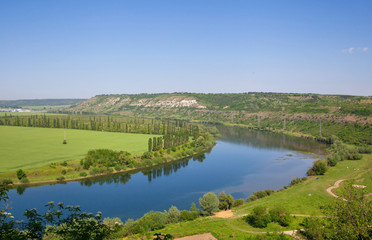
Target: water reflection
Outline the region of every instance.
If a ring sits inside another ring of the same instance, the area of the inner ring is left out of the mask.
[[[148,177],[148,181],[151,182],[152,180],[162,176],[168,176],[172,174],[177,172],[179,169],[184,168],[188,166],[190,160],[201,162],[206,158],[205,154],[201,154],[191,158],[189,158],[182,160],[154,167],[150,169],[147,169],[142,171],[143,175],[147,176]]]
[[[131,178],[131,174],[129,173],[124,173],[126,174],[114,175],[106,176],[94,178],[90,178],[80,181],[80,185],[83,186],[91,187],[92,186],[95,184],[97,184],[101,186],[105,184],[109,184],[116,183],[126,184]]]
[[[283,134],[279,133],[274,133],[266,131],[261,131],[253,130],[241,127],[228,127],[220,125],[217,128],[221,134],[220,140],[225,141],[248,145],[252,147],[266,149],[287,149],[296,151],[309,152],[313,152],[321,155],[326,154],[325,145],[314,141],[310,141],[304,138],[296,137]]]

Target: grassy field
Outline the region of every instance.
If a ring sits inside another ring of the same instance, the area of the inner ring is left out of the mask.
[[[14,171],[19,168],[26,169],[34,168],[46,165],[53,162],[59,162],[80,159],[91,149],[106,148],[114,150],[125,150],[133,154],[141,153],[147,151],[148,138],[154,136],[145,134],[135,134],[104,132],[82,130],[60,129],[32,128],[18,127],[0,126],[0,172],[5,172]],[[62,144],[65,130],[66,134],[67,144]]]
[[[291,225],[285,228],[275,223],[271,223],[265,228],[261,229],[252,227],[243,220],[242,216],[250,214],[253,208],[260,205],[264,205],[269,209],[279,205],[288,209],[291,214],[314,215],[312,216],[323,215],[321,207],[335,200],[325,190],[334,184],[337,180],[344,179],[352,179],[358,184],[363,184],[368,186],[366,192],[369,192],[372,181],[369,173],[372,167],[372,154],[364,155],[362,160],[338,162],[337,166],[330,168],[325,175],[312,177],[303,183],[298,184],[269,196],[244,205],[240,207],[233,209],[234,217],[228,218],[204,217],[193,221],[167,225],[168,226],[160,231],[163,233],[169,233],[175,236],[179,237],[210,232],[218,239],[232,239],[232,235],[237,239],[244,239],[260,233],[275,232],[300,228],[299,224],[303,221],[304,217],[295,217]]]

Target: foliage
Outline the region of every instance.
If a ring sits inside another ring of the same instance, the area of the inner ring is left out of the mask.
[[[254,227],[261,228],[265,228],[270,221],[271,221],[269,213],[268,215],[266,207],[262,206],[258,206],[254,208],[251,214],[247,216],[243,217],[244,220]]]
[[[352,187],[351,183],[344,188],[341,198],[335,199],[334,201],[324,207],[324,213],[330,218],[322,219],[305,219],[302,225],[304,229],[303,234],[309,239],[372,239],[372,232],[370,227],[372,223],[372,202],[364,197],[364,191],[361,189]]]
[[[324,175],[327,170],[327,163],[323,160],[316,160],[313,165],[307,172],[307,173],[309,176],[316,175]]]
[[[270,217],[272,222],[276,222],[280,224],[280,225],[284,227],[289,226],[292,221],[292,218],[289,213],[288,210],[281,206],[277,206],[275,207],[269,211]]]
[[[263,191],[257,191],[253,193],[253,195],[247,198],[247,202],[251,202],[256,200],[270,195],[276,191],[273,190],[267,189]]]
[[[172,234],[167,234],[155,233],[154,235],[155,239],[154,237],[153,240],[170,240],[174,239],[174,236],[170,235]]]
[[[211,192],[207,192],[209,193],[204,194],[202,198],[199,198],[199,203],[201,210],[202,214],[205,215],[209,216],[210,215],[214,212],[218,210],[219,201],[215,193]]]
[[[199,217],[200,216],[200,212],[198,211],[190,211],[185,210],[181,211],[181,216],[180,216],[183,222],[184,221],[191,221]]]
[[[16,172],[17,177],[20,181],[23,177],[24,179],[26,176],[25,172],[21,169],[18,169]]]
[[[234,199],[233,206],[234,207],[240,206],[244,204],[244,199],[236,199],[235,201]]]
[[[124,226],[124,234],[127,235],[138,234],[142,234],[147,233],[147,232],[161,229],[165,227],[167,216],[165,213],[151,211],[147,213],[142,217],[136,221],[132,219],[128,219]]]
[[[63,203],[54,204],[54,202],[49,202],[46,206],[48,210],[44,215],[39,214],[36,209],[26,210],[24,214],[28,221],[24,222],[17,222],[7,213],[4,210],[0,211],[0,239],[42,239],[45,233],[46,238],[53,236],[54,239],[69,239],[73,240],[88,239],[104,239],[109,235],[111,231],[102,221],[100,212],[95,215],[88,213],[81,213],[80,206],[69,206],[65,207]],[[0,201],[6,202],[8,198],[6,189],[0,187]]]
[[[181,212],[176,208],[178,207],[173,206],[172,205],[168,211],[167,216],[167,223],[176,223],[180,221],[181,219]]]

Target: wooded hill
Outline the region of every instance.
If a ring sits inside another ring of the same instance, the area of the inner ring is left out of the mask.
[[[243,111],[247,113],[272,112],[291,113],[331,114],[342,115],[369,116],[372,114],[372,97],[353,96],[341,95],[333,95],[278,93],[248,93],[226,94],[176,93],[167,93],[163,94],[138,94],[130,95],[126,94],[120,95],[99,95],[76,105],[71,107],[70,111],[82,112],[103,113],[125,115],[129,112],[141,114],[139,112],[148,113],[155,109],[160,110],[166,110],[174,112],[174,109],[206,111],[210,112],[221,111],[225,112],[238,111]]]
[[[298,132],[318,138],[329,138],[334,134],[347,143],[362,144],[372,144],[372,97],[337,95],[330,95],[283,93],[247,93],[225,94],[177,93],[163,93],[165,94],[99,95],[67,109],[68,113],[89,114],[103,114],[142,117],[153,117],[183,119],[193,121],[229,123],[244,125],[254,128],[269,129],[282,129],[292,132]]]

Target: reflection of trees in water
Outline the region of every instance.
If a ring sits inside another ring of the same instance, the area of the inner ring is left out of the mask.
[[[131,174],[127,173],[125,174],[118,175],[104,176],[106,177],[91,178],[80,181],[80,185],[83,186],[87,186],[89,187],[95,184],[103,185],[104,184],[118,183],[125,184],[131,179]]]
[[[191,158],[181,160],[163,165],[158,166],[153,168],[144,170],[142,171],[143,175],[147,176],[148,177],[148,181],[151,182],[152,180],[162,176],[168,176],[178,171],[179,169],[187,167]],[[192,158],[193,161],[203,162],[206,157],[205,154],[201,154]]]
[[[188,162],[192,159],[190,158],[174,162],[161,165],[152,168],[146,169],[141,171],[144,175],[148,177],[148,181],[151,182],[152,180],[162,176],[168,176],[176,172],[180,169],[188,166]],[[95,184],[103,185],[104,184],[118,183],[125,184],[131,179],[131,175],[139,172],[129,173],[113,175],[106,176],[94,178],[90,178],[80,181],[80,185],[89,187]],[[201,154],[192,158],[194,161],[203,162],[206,157],[205,154]]]
[[[18,195],[22,195],[25,191],[26,190],[26,186],[23,186],[21,185],[17,187],[16,190]]]
[[[299,151],[315,152],[319,154],[325,154],[325,145],[317,142],[308,140],[303,138],[290,136],[283,134],[264,131],[253,130],[239,127],[235,127],[217,126],[218,130],[220,131],[221,135],[220,139],[225,140],[231,142],[241,143],[258,148],[267,148],[276,149],[274,148],[284,149],[282,148]]]

